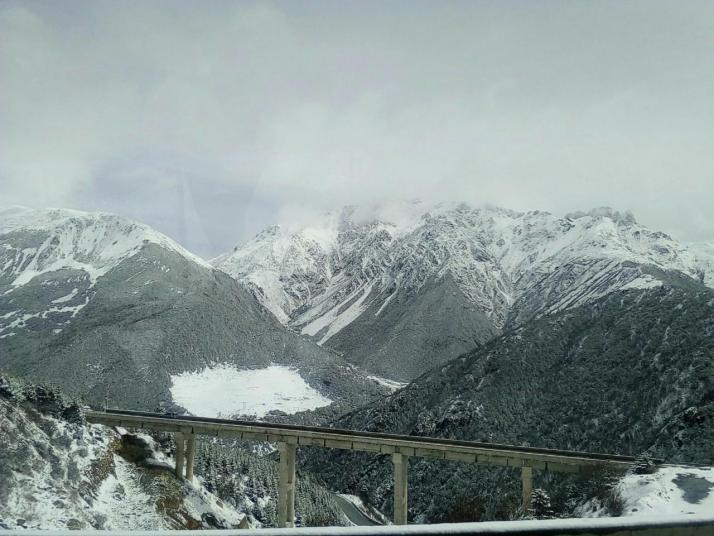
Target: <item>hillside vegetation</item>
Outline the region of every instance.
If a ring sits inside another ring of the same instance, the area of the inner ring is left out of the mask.
[[[335,422],[336,427],[524,445],[635,455],[645,452],[672,462],[710,465],[714,460],[714,293],[661,288],[651,290],[614,293],[594,303],[535,320],[421,377],[388,398],[351,413]],[[520,497],[519,476],[514,471],[415,459],[411,461],[411,519],[429,522],[458,519],[501,519],[516,515]],[[379,457],[343,453],[310,451],[304,461],[327,482],[334,483],[342,490],[360,495],[376,506],[391,511],[391,466]],[[551,487],[555,505],[561,513],[572,512],[580,500],[608,479],[582,482],[546,474],[537,474],[537,485]]]

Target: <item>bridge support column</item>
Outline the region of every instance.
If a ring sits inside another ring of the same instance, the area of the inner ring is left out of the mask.
[[[278,504],[278,528],[294,527],[295,510],[294,506],[295,500],[295,474],[296,444],[279,443],[279,450],[280,454],[279,475]]]
[[[184,471],[185,445],[184,437],[182,433],[176,432],[174,438],[176,445],[176,458],[175,473],[177,478],[182,479]]]
[[[522,466],[521,470],[522,490],[522,506],[524,514],[527,514],[531,508],[532,497],[533,477],[533,472],[531,467]]]
[[[191,433],[187,435],[186,448],[186,478],[189,482],[193,482],[194,470],[195,455],[196,443],[195,435],[192,431]]]
[[[407,520],[408,483],[408,456],[396,452],[392,457],[394,469],[394,524],[399,525],[407,525]]]

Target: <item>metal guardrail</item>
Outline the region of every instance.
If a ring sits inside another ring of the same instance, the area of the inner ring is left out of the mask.
[[[252,532],[264,536],[371,536],[375,535],[396,536],[401,535],[446,536],[451,535],[498,536],[714,536],[714,514],[704,517],[691,515],[687,516],[660,517],[600,518],[567,519],[540,521],[536,520],[424,525],[399,525],[364,527],[332,527],[272,529],[257,529]],[[77,530],[70,533],[74,536],[204,536],[208,534],[218,536],[241,536],[248,533],[244,530],[213,530],[209,532],[198,530],[172,531],[135,531],[125,530],[103,531]],[[0,530],[0,536],[68,536],[68,531],[23,529],[22,531]]]

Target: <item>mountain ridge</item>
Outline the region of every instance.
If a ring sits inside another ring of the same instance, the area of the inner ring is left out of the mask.
[[[542,211],[520,212],[494,207],[475,208],[462,203],[434,205],[412,203],[372,210],[350,206],[303,227],[272,225],[232,252],[215,258],[210,263],[244,283],[262,304],[287,326],[338,352],[356,364],[376,361],[368,356],[380,354],[379,363],[368,364],[376,373],[405,380],[427,370],[397,349],[407,342],[378,318],[393,309],[392,317],[405,318],[422,307],[419,297],[443,284],[441,309],[452,310],[458,302],[461,311],[483,327],[453,336],[468,342],[445,352],[430,352],[434,362],[443,362],[489,339],[494,333],[538,315],[547,314],[592,301],[615,290],[670,285],[714,285],[714,249],[686,247],[666,234],[639,225],[631,213],[602,208],[569,214],[562,219]],[[393,349],[371,342],[374,338],[395,341]],[[425,341],[417,347],[425,352],[430,344]],[[451,336],[437,343],[451,344]]]
[[[263,368],[275,363],[298,369],[304,380],[335,403],[358,404],[387,390],[335,354],[285,329],[240,283],[191,254],[166,237],[145,225],[114,215],[61,210],[14,209],[0,213],[0,367],[13,374],[40,381],[58,383],[72,395],[83,395],[89,403],[121,402],[125,407],[152,409],[170,401],[171,376],[223,363],[243,368]]]
[[[550,315],[538,317],[441,366],[434,367],[388,397],[352,411],[331,423],[336,428],[638,456],[643,453],[670,463],[698,464],[709,468],[714,460],[714,361],[714,291],[659,287],[650,289],[632,289]],[[410,463],[410,518],[425,523],[513,518],[520,507],[520,474],[512,468],[494,468],[414,458]],[[342,492],[358,494],[369,504],[390,513],[392,470],[390,462],[358,453],[332,452],[304,452],[302,464]],[[601,475],[582,474],[575,479],[537,470],[535,486],[547,490],[558,514],[572,517],[581,492],[589,496]]]

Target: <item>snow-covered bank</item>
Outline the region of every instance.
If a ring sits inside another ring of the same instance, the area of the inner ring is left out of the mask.
[[[686,515],[699,515],[714,514],[714,467],[698,467],[669,465],[661,467],[651,474],[626,474],[614,488],[623,503],[622,516],[648,517]],[[584,517],[599,517],[607,515],[598,503],[589,500],[578,513]]]
[[[239,414],[263,417],[271,411],[278,410],[290,414],[329,405],[333,402],[308,385],[295,369],[283,366],[273,365],[263,369],[240,370],[231,365],[223,364],[196,372],[187,372],[172,377],[171,393],[175,402],[194,415],[209,417],[228,417]]]
[[[179,482],[173,474],[173,459],[169,450],[143,434],[132,434],[98,425],[86,425],[79,417],[76,407],[66,405],[52,393],[40,389],[24,394],[0,377],[0,529],[54,530],[146,530],[221,527],[238,527],[246,514],[245,508],[225,503],[204,487],[198,478],[192,484]]]
[[[619,484],[618,489],[625,500],[624,515],[631,516],[671,515],[686,514],[714,514],[714,468],[696,468],[681,466],[666,466],[649,475],[641,475],[633,474],[625,476]]]

